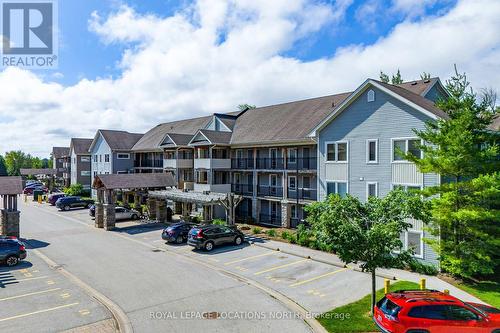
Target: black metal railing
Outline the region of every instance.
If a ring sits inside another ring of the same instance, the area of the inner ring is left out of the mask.
[[[295,188],[290,188],[289,186],[288,191],[288,198],[295,199],[297,199],[297,195],[299,200],[300,199],[305,200],[316,200],[317,196],[317,191],[316,189],[302,188],[297,189]]]
[[[253,185],[251,184],[232,184],[231,187],[231,191],[237,194],[252,195],[253,193]]]
[[[272,170],[280,170],[284,169],[284,159],[282,158],[258,158],[257,161],[257,169]]]
[[[134,167],[138,168],[142,167],[147,168],[162,168],[163,166],[163,160],[135,160],[134,163]]]
[[[233,158],[231,161],[231,167],[234,169],[253,169],[254,167],[254,159],[252,158]]]
[[[258,186],[258,195],[261,196],[283,197],[283,189],[282,187],[272,186]]]
[[[287,170],[315,170],[317,167],[317,158],[315,157],[304,157],[300,158],[288,158],[287,161]]]
[[[265,214],[261,214],[263,213],[259,214],[259,223],[264,224],[268,224],[277,226],[281,226],[282,222],[281,220],[281,216],[277,214],[271,214],[273,215]]]

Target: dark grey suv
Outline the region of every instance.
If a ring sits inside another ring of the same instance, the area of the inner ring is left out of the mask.
[[[5,238],[1,237],[0,240],[0,262],[4,263],[9,267],[17,265],[21,260],[25,259],[27,255],[24,243],[23,243],[17,239]]]
[[[244,234],[235,227],[216,225],[207,225],[205,226],[193,227],[188,234],[188,244],[198,249],[203,249],[210,252],[216,246],[224,244],[230,244],[241,245],[244,240]]]

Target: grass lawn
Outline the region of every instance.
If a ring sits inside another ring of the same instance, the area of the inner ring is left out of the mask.
[[[329,332],[340,332],[344,333],[351,332],[374,332],[378,331],[370,316],[371,294],[370,294],[357,301],[334,309],[322,315],[318,320]],[[418,289],[419,285],[413,282],[401,281],[390,285],[390,291],[413,289]],[[377,301],[384,296],[384,290],[383,288],[377,291]]]
[[[490,281],[482,281],[477,283],[469,282],[454,283],[456,287],[457,287],[467,292],[485,302],[495,307],[500,308],[500,282]]]

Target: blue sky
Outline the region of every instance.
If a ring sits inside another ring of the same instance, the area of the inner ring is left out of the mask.
[[[101,16],[105,16],[117,10],[122,4],[126,4],[134,9],[137,13],[144,14],[152,13],[161,17],[167,17],[184,8],[188,5],[190,1],[160,0],[150,0],[144,1],[130,0],[126,1],[106,0],[89,0],[81,1],[72,0],[68,1],[59,1],[61,39],[60,46],[60,59],[58,72],[63,73],[63,77],[55,77],[54,80],[66,85],[74,84],[83,78],[92,79],[111,76],[115,77],[121,73],[117,65],[126,46],[117,43],[105,45],[94,32],[89,31],[88,22],[93,12],[97,11]],[[326,25],[314,34],[294,44],[291,49],[283,51],[283,55],[307,61],[333,56],[337,48],[353,44],[373,44],[380,38],[387,35],[397,24],[407,19],[406,13],[392,13],[388,15],[373,15],[374,26],[368,26],[357,19],[357,13],[367,1],[355,1],[347,10],[343,24],[339,26]],[[422,16],[437,15],[444,15],[446,11],[454,6],[455,1],[432,1],[421,14],[411,19],[417,19]],[[380,1],[378,10],[387,9],[391,6],[391,1]],[[326,1],[327,4],[335,1]]]

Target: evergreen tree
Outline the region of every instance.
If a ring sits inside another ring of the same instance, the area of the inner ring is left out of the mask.
[[[401,76],[400,70],[398,69],[396,74],[391,76],[391,82],[393,85],[400,84],[404,82]]]
[[[7,169],[5,164],[5,160],[3,156],[1,154],[0,156],[0,176],[5,176],[9,175],[7,173]]]
[[[426,72],[424,72],[420,75],[422,81],[423,80],[430,80],[431,78],[431,74]]]
[[[384,82],[385,83],[389,83],[390,81],[390,79],[388,75],[381,71],[380,72],[380,81]]]

